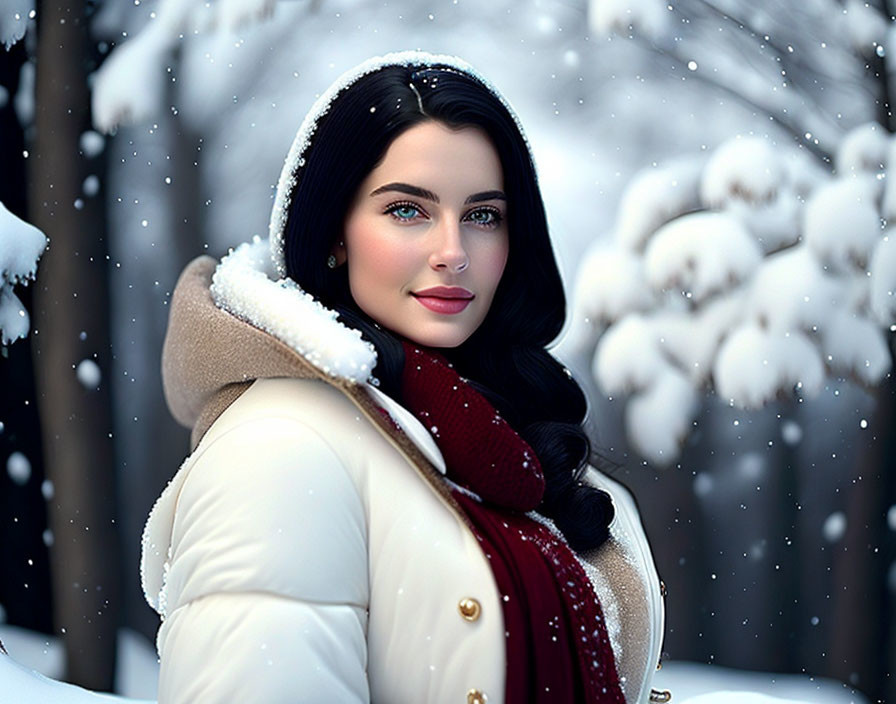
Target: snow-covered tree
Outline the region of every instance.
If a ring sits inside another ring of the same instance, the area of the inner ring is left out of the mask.
[[[27,29],[29,20],[35,18],[34,0],[0,0],[0,41],[8,51],[11,46],[23,38]]]
[[[123,124],[137,124],[156,117],[164,110],[165,84],[171,81],[171,67],[176,47],[184,40],[199,34],[220,34],[226,36],[253,23],[268,19],[272,16],[277,0],[216,0],[210,3],[203,0],[159,0],[149,19],[137,34],[114,49],[97,74],[93,95],[93,108],[94,122],[100,130],[108,132]]]
[[[17,284],[26,285],[36,277],[37,263],[47,245],[47,238],[40,230],[12,214],[0,202],[0,345],[7,345],[27,335],[30,325],[30,319],[27,311],[13,291],[13,287]]]
[[[611,237],[596,240],[580,268],[575,293],[577,347],[593,357],[593,375],[609,396],[628,395],[625,412],[626,433],[641,455],[661,465],[676,460],[682,439],[692,430],[704,389],[710,389],[732,405],[753,409],[796,390],[801,397],[817,393],[828,375],[851,377],[868,386],[880,382],[893,365],[886,330],[896,330],[896,236],[886,225],[896,212],[896,186],[886,178],[896,143],[891,136],[885,45],[895,29],[879,7],[864,2],[820,0],[797,4],[762,2],[748,5],[727,0],[684,0],[675,4],[649,0],[591,0],[588,17],[593,30],[639,44],[663,60],[681,80],[696,80],[770,118],[768,134],[737,136],[714,148],[641,171],[623,193]]]
[[[625,427],[635,447],[646,457],[663,465],[677,458],[679,443],[692,427],[703,388],[709,388],[734,405],[753,409],[796,390],[801,396],[817,393],[827,374],[852,377],[867,385],[878,383],[892,366],[885,331],[896,327],[896,235],[883,225],[888,201],[885,176],[887,143],[883,130],[863,126],[849,134],[836,158],[841,176],[828,177],[797,150],[756,137],[735,138],[717,148],[706,160],[677,162],[644,171],[631,184],[623,197],[611,242],[598,241],[581,266],[575,298],[585,346],[596,345],[592,372],[604,391],[613,396],[629,393]]]

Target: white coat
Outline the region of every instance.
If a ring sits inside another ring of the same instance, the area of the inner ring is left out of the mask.
[[[366,382],[369,348],[295,288],[289,289],[267,277],[259,252],[266,242],[244,245],[218,265],[211,298],[209,286],[215,263],[206,256],[195,261],[183,274],[174,295],[164,361],[166,394],[177,418],[194,427],[194,450],[154,506],[144,533],[142,572],[147,599],[164,619],[156,640],[161,663],[158,704],[240,702],[498,703],[504,700],[505,656],[503,617],[497,587],[482,549],[449,495],[443,460],[431,436],[409,412]],[[634,503],[621,486],[591,468],[586,479],[612,493],[616,510],[609,542],[582,560],[603,606],[625,696],[629,702],[648,701],[660,651],[663,620],[660,585]]]

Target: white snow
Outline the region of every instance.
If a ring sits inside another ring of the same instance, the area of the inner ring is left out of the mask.
[[[676,661],[664,662],[662,669],[655,673],[653,686],[659,689],[669,689],[673,694],[673,704],[768,704],[772,702],[804,702],[834,704],[869,704],[864,696],[836,681],[804,674],[785,674],[740,670],[698,663]]]
[[[830,514],[824,522],[822,529],[823,537],[830,543],[834,543],[839,541],[845,533],[847,526],[847,520],[845,514],[839,510]]]
[[[44,499],[48,501],[54,497],[55,493],[53,482],[49,479],[45,479],[41,484],[41,492]]]
[[[713,370],[713,379],[717,393],[722,398],[742,408],[758,408],[779,395],[789,394],[796,386],[803,394],[812,395],[819,390],[824,378],[824,367],[817,349],[802,333],[793,332],[781,334],[764,331],[754,324],[745,324],[728,336],[720,347]]]
[[[0,40],[8,51],[13,45],[24,37],[28,21],[34,10],[34,0],[3,0],[0,4]]]
[[[872,255],[869,269],[870,273],[870,306],[873,313],[881,324],[887,326],[896,324],[896,239],[893,235],[893,229],[887,229],[887,235],[878,242]]]
[[[772,330],[782,332],[793,330],[811,330],[823,325],[837,304],[841,291],[841,285],[832,277],[826,276],[810,251],[804,246],[797,246],[772,254],[763,260],[751,282],[747,306],[750,317]]]
[[[30,319],[22,303],[12,291],[11,286],[4,286],[0,281],[0,344],[7,345],[14,341],[25,337],[30,327]]]
[[[713,476],[705,472],[699,472],[695,478],[693,484],[694,493],[699,497],[705,497],[711,493],[715,483]]]
[[[0,280],[5,284],[23,283],[35,277],[38,260],[46,246],[47,239],[40,230],[15,216],[0,202]]]
[[[47,238],[38,229],[15,216],[0,202],[0,344],[6,345],[26,335],[29,328],[29,319],[24,307],[12,290],[15,284],[26,284],[36,276],[37,262],[47,245]]]
[[[160,20],[156,19],[138,34],[119,46],[109,55],[95,75],[92,97],[92,109],[94,126],[101,132],[109,133],[121,124],[131,124],[147,120],[156,114],[161,108],[168,75],[163,68],[166,64],[166,57],[176,40]]]
[[[785,182],[787,186],[793,190],[800,199],[805,199],[818,187],[831,178],[830,172],[814,157],[804,149],[788,149],[784,155],[783,162],[787,175]]]
[[[657,40],[663,36],[671,20],[671,13],[667,10],[666,3],[659,0],[589,0],[588,9],[588,20],[590,28],[594,33],[600,35],[612,33],[628,36],[632,33],[640,34],[650,39]]]
[[[216,305],[245,321],[274,335],[326,374],[355,383],[365,383],[376,363],[375,347],[361,337],[360,331],[347,327],[337,320],[337,314],[324,306],[289,279],[273,280],[269,241],[256,237],[229,253],[215,269],[210,290]]]
[[[670,465],[679,454],[680,445],[690,429],[699,406],[699,397],[686,375],[670,365],[665,365],[660,374],[648,388],[632,396],[625,407],[625,423],[628,436],[636,450],[646,459],[661,466]]]
[[[42,540],[46,547],[51,547],[54,543],[54,535],[50,529],[45,529],[42,534]]]
[[[86,196],[93,197],[99,192],[100,183],[99,178],[95,175],[89,175],[84,180],[82,186],[82,190]]]
[[[874,182],[864,178],[845,178],[830,182],[816,189],[806,206],[804,221],[804,237],[807,244],[821,263],[843,272],[864,268],[881,236],[881,221],[874,202]]]
[[[751,275],[763,258],[759,247],[741,223],[733,217],[723,213],[702,212],[684,215],[659,228],[649,242],[645,254],[645,271],[648,282],[656,291],[680,291],[697,303],[714,293],[731,288]]]
[[[851,130],[846,134],[838,147],[835,157],[835,164],[837,172],[842,176],[866,172],[876,173],[881,171],[886,167],[891,138],[881,124],[872,121],[859,126]]]
[[[21,66],[19,77],[19,87],[14,99],[14,108],[18,119],[21,126],[25,127],[32,124],[34,116],[35,106],[35,100],[34,96],[36,76],[36,67],[34,61],[28,60]]]
[[[800,234],[800,220],[802,213],[802,204],[794,191],[788,187],[782,187],[771,200],[754,203],[736,199],[729,200],[725,206],[725,211],[736,217],[746,226],[757,242],[764,253],[771,253],[794,244],[798,241]]]
[[[712,154],[703,172],[700,187],[701,200],[707,205],[714,208],[721,208],[731,201],[745,201],[755,204],[772,200],[782,186],[786,171],[774,146],[766,139],[759,137],[738,137],[721,144]]]
[[[618,208],[614,233],[616,241],[624,247],[634,251],[642,251],[648,239],[658,227],[675,218],[698,207],[697,186],[702,166],[700,161],[678,160],[657,168],[645,169],[636,174],[622,194]]]
[[[888,526],[890,530],[896,532],[896,503],[889,508],[887,515],[887,520]]]
[[[79,143],[81,152],[88,158],[93,158],[101,154],[105,146],[105,137],[94,130],[87,130],[80,135]]]
[[[79,381],[84,387],[92,390],[97,388],[101,382],[102,374],[100,368],[94,360],[90,359],[83,359],[77,366],[76,371],[76,375]]]
[[[726,691],[727,692],[714,692],[698,696],[684,700],[685,704],[715,704],[719,702],[726,704],[810,704],[819,700],[805,700],[783,699],[778,697],[750,692],[746,692]]]
[[[128,629],[121,629],[118,634],[116,682],[118,690],[123,696],[96,693],[56,680],[64,674],[64,652],[62,644],[56,637],[32,632],[15,626],[3,625],[0,629],[0,637],[8,652],[8,656],[0,654],[0,680],[3,684],[0,701],[13,703],[46,704],[137,704],[141,702],[154,704],[157,694],[158,664],[154,648],[144,637]]]
[[[890,178],[885,178],[883,194],[881,205],[881,214],[884,219],[891,222],[896,218],[896,178],[893,178],[891,173]],[[885,164],[896,166],[896,139],[891,138],[888,145]],[[894,23],[894,40],[896,40],[896,23]]]
[[[15,451],[9,455],[6,465],[7,472],[12,481],[20,486],[26,485],[31,476],[31,464],[27,457],[19,451]]]
[[[646,309],[652,302],[652,296],[646,284],[641,259],[629,251],[600,241],[585,254],[577,276],[573,296],[577,314],[586,318],[594,325],[605,325],[624,316],[628,313]]]
[[[655,330],[655,335],[663,352],[682,369],[687,372],[695,384],[701,385],[711,373],[712,362],[722,338],[743,317],[744,297],[740,289],[729,294],[715,297],[693,312],[684,311],[660,312],[651,316],[651,323]]]
[[[739,475],[744,479],[751,482],[756,482],[760,480],[765,472],[766,464],[761,454],[757,452],[747,452],[742,455],[737,464],[737,470]]]
[[[890,355],[886,337],[880,328],[868,319],[846,310],[839,309],[832,312],[830,321],[822,328],[822,348],[826,362],[834,370],[840,373],[853,375],[862,382],[869,385],[879,383],[890,369]]]
[[[645,318],[638,314],[630,314],[611,326],[602,337],[597,347],[593,362],[593,374],[605,393],[616,394],[647,388],[660,375],[668,364],[664,361],[653,332]]]
[[[803,434],[801,426],[796,422],[792,420],[785,420],[781,426],[781,434],[784,442],[791,446],[796,445],[802,440]]]

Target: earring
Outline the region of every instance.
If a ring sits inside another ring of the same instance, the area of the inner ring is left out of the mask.
[[[338,264],[335,254],[330,254],[326,261],[328,269],[335,269]]]

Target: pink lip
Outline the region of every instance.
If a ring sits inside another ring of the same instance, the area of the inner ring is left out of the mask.
[[[473,293],[463,287],[454,287],[436,286],[411,293],[421,305],[434,312],[442,314],[456,314],[461,312],[470,304],[474,297]]]

